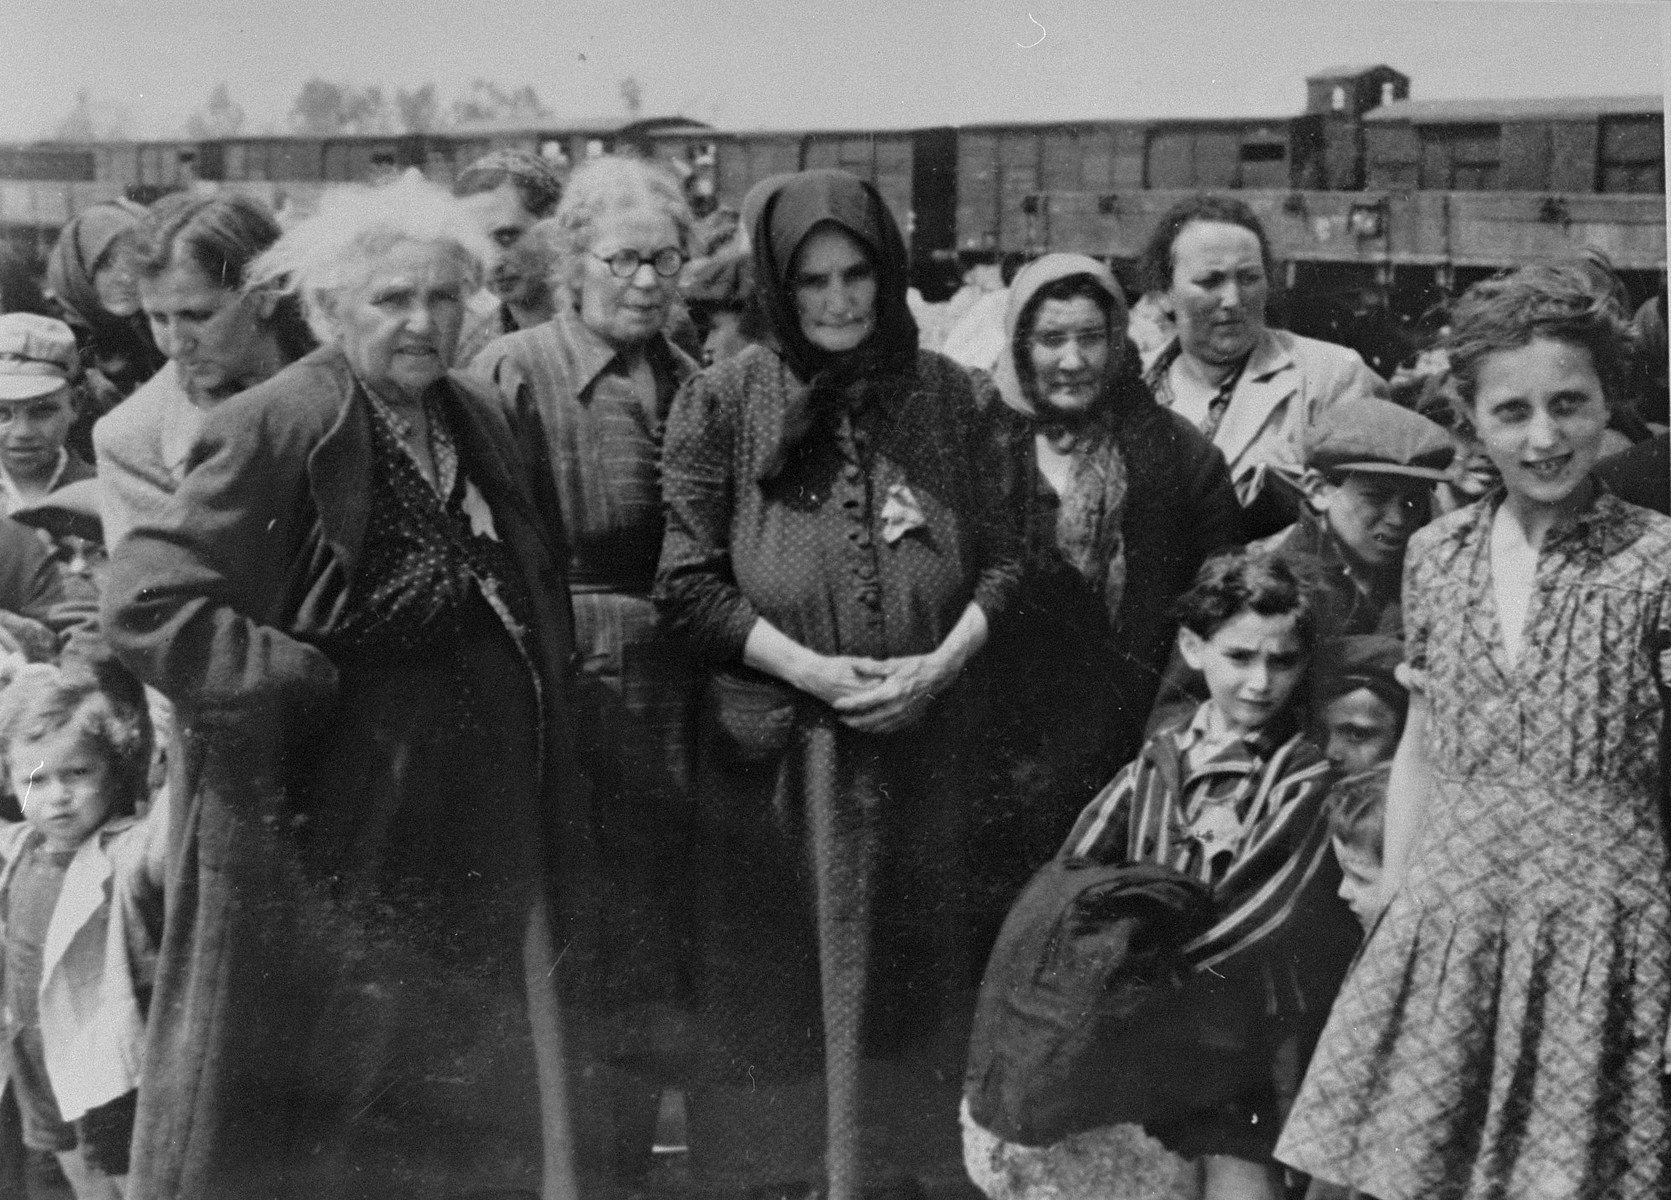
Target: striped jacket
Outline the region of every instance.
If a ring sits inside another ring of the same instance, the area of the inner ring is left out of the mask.
[[[1163,726],[1081,815],[1060,853],[1062,857],[1084,857],[1107,863],[1147,861],[1170,866],[1212,887],[1217,915],[1212,925],[1184,949],[1197,968],[1227,974],[1230,968],[1283,959],[1286,969],[1265,972],[1269,1011],[1304,1010],[1330,1002],[1304,983],[1306,931],[1290,936],[1320,908],[1330,917],[1337,906],[1338,868],[1331,856],[1326,804],[1334,770],[1304,733],[1280,728],[1274,735],[1235,739],[1192,769],[1186,755],[1199,733],[1200,721],[1186,716]],[[1301,953],[1276,954],[1279,942]],[[1322,941],[1334,943],[1332,928]]]

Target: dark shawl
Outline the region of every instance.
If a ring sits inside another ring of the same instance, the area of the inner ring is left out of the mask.
[[[846,404],[856,408],[891,395],[915,381],[918,330],[906,300],[909,265],[905,244],[892,214],[873,185],[843,171],[822,168],[764,180],[745,200],[745,217],[754,217],[750,227],[756,303],[765,329],[764,341],[807,389],[787,411],[777,451],[767,457],[762,479],[778,474],[789,452],[835,404]],[[878,276],[874,332],[862,346],[846,354],[832,355],[812,345],[802,334],[791,274],[796,254],[812,230],[829,222],[839,227],[864,247]]]

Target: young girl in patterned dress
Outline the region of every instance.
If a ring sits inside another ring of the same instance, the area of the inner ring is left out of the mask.
[[[1386,1200],[1650,1198],[1671,1195],[1671,1143],[1664,1043],[1671,1006],[1671,879],[1662,819],[1661,684],[1671,632],[1671,520],[1617,500],[1591,478],[1611,402],[1620,395],[1628,358],[1621,314],[1576,269],[1542,264],[1475,286],[1456,308],[1450,352],[1465,412],[1504,486],[1417,533],[1405,569],[1406,677],[1413,699],[1389,786],[1381,917],[1340,994],[1276,1153],[1311,1175]]]

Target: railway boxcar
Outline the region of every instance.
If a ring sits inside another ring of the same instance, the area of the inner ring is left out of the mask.
[[[1140,188],[1144,186],[1145,154],[1144,127],[1138,122],[1105,121],[1044,125],[990,125],[965,127],[955,130],[955,248],[966,251],[1022,252],[1035,241],[1036,211],[1027,198],[1044,191]]]
[[[721,131],[681,117],[478,124],[434,134],[311,138],[277,137],[16,147],[0,156],[0,225],[44,238],[86,204],[124,194],[143,200],[182,186],[243,186],[276,204],[309,206],[320,188],[411,166],[446,184],[463,165],[492,148],[515,147],[544,156],[562,171],[595,154],[625,147],[672,164],[696,201],[738,206],[751,185],[771,174],[818,166],[840,166],[874,182],[908,233],[915,279],[933,294],[965,251],[1017,259],[1051,249],[1077,249],[1118,261],[1135,257],[1155,220],[1179,196],[1201,189],[1240,191],[1266,217],[1279,255],[1301,266],[1339,265],[1384,280],[1407,266],[1435,272],[1443,285],[1451,269],[1482,270],[1592,245],[1605,249],[1625,271],[1663,271],[1665,258],[1663,104],[1660,96],[1496,101],[1411,101],[1408,77],[1383,64],[1325,70],[1307,77],[1304,113],[1266,119],[1109,120],[888,130]]]
[[[1371,189],[1410,191],[1481,191],[1575,193],[1664,193],[1663,98],[1650,95],[1495,101],[1396,101],[1366,115],[1366,185]]]

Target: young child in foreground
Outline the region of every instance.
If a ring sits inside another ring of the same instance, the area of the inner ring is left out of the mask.
[[[1146,1126],[1170,1151],[1199,1160],[1201,1194],[1209,1200],[1279,1200],[1284,1175],[1270,1154],[1331,1000],[1358,941],[1358,928],[1336,893],[1340,879],[1330,848],[1326,797],[1335,772],[1319,748],[1303,731],[1304,686],[1315,634],[1315,590],[1290,562],[1267,551],[1241,551],[1209,560],[1179,604],[1181,654],[1204,678],[1210,698],[1157,730],[1140,753],[1083,813],[1061,853],[1113,863],[1147,861],[1171,866],[1211,886],[1218,920],[1190,951],[1198,968],[1179,999],[1179,1016],[1223,1066],[1228,1101],[1179,1120]]]
[[[160,908],[166,829],[164,805],[140,819],[133,814],[147,793],[151,733],[139,684],[78,668],[33,664],[22,667],[0,697],[0,757],[25,820],[0,827],[0,928],[3,932],[0,1026],[4,1041],[0,1056],[22,1113],[25,1145],[54,1153],[79,1200],[115,1200],[121,1196],[133,1120],[143,1023]]]

